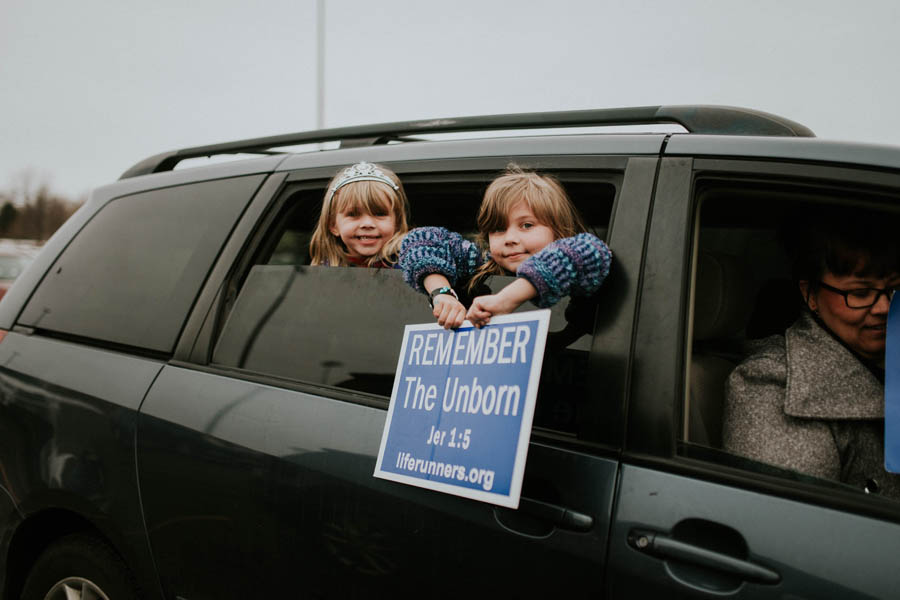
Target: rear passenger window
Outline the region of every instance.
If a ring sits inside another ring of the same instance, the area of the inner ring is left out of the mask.
[[[233,300],[227,304],[212,358],[213,364],[316,386],[348,389],[384,400],[390,397],[405,324],[435,322],[426,297],[407,286],[399,270],[309,266],[309,238],[318,216],[324,189],[300,185],[285,191],[268,231],[262,235],[244,272],[235,274]],[[602,292],[590,300],[563,301],[553,308],[541,384],[535,426],[576,435],[585,403],[603,401],[588,389],[588,360],[596,310]],[[442,225],[471,237],[475,232],[475,216],[484,189],[493,173],[483,178],[432,183],[426,178],[404,178],[414,225]],[[591,181],[575,177],[561,180],[593,232],[605,238],[616,190],[615,184],[595,177]],[[487,285],[497,291],[513,278],[495,276]],[[536,307],[527,302],[520,310],[532,310]]]
[[[252,176],[174,187],[114,199],[96,214],[57,259],[26,306],[19,323],[46,331],[166,353],[171,352],[188,312],[228,234],[264,177]]]

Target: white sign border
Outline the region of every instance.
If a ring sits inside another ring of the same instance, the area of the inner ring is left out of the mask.
[[[508,495],[454,485],[386,471],[382,469],[383,460],[395,408],[400,375],[411,331],[444,330],[438,323],[416,324],[406,325],[400,352],[390,401],[374,472],[374,477],[480,501],[514,509],[518,508],[537,396],[539,382],[549,325],[551,311],[547,308],[492,317],[486,328],[496,325],[526,321],[530,322],[537,321],[537,332],[517,445],[512,478]],[[466,320],[461,327],[474,327],[470,321]]]

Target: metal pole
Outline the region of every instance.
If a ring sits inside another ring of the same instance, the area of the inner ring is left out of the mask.
[[[316,35],[317,41],[317,80],[316,119],[316,129],[324,129],[324,109],[325,87],[325,0],[317,0],[317,31]]]

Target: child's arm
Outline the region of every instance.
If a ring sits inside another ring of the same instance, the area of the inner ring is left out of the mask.
[[[580,233],[574,236],[554,241],[519,266],[517,276],[528,280],[536,289],[535,305],[542,308],[553,306],[564,296],[589,296],[596,292],[605,279],[609,272],[612,254],[607,245],[593,234]]]
[[[405,237],[402,243],[398,263],[408,284],[419,292],[427,293],[424,284],[425,277],[430,274],[442,274],[451,285],[471,277],[482,262],[481,253],[475,245],[458,234],[441,227],[422,227],[411,230]]]
[[[609,271],[612,255],[606,244],[594,235],[582,233],[575,236],[554,241],[519,266],[516,280],[502,289],[498,294],[476,298],[466,317],[479,327],[487,324],[493,315],[507,314],[528,300],[534,299],[534,304],[542,308],[553,306],[565,295],[587,296],[592,294],[599,288]]]
[[[457,234],[440,227],[425,227],[415,229],[409,232],[402,243],[398,265],[403,271],[405,281],[416,290],[429,295],[437,289],[444,287],[452,288],[456,282],[470,277],[481,263],[481,254],[475,245]],[[434,316],[440,325],[448,329],[461,326],[465,317],[466,309],[455,296],[448,294],[438,294],[432,298]]]

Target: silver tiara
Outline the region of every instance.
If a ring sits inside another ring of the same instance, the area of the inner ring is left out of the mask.
[[[341,173],[334,185],[329,190],[329,202],[338,189],[345,185],[359,181],[375,181],[387,184],[395,191],[400,187],[387,175],[373,164],[363,161],[347,168]]]

